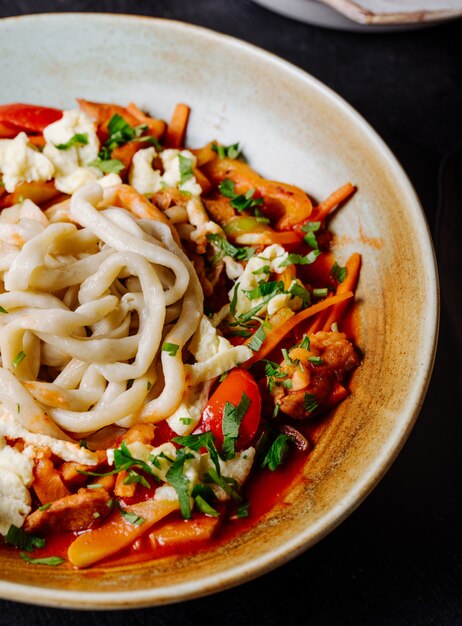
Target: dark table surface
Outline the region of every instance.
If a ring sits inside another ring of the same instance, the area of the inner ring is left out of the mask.
[[[260,625],[293,624],[340,625],[420,625],[451,626],[462,624],[462,551],[460,514],[462,466],[461,440],[462,430],[460,353],[448,315],[443,307],[439,345],[434,372],[423,408],[412,434],[390,471],[371,495],[337,530],[296,560],[252,582],[214,596],[177,605],[125,612],[86,613],[34,607],[10,602],[0,602],[0,625],[90,625],[165,624],[188,626],[194,624],[245,624]],[[0,16],[49,11],[106,11],[144,14],[195,23],[249,41],[277,54],[313,74],[350,102],[384,138],[404,167],[419,194],[431,229],[434,225],[438,194],[438,169],[444,155],[462,143],[462,20],[419,31],[382,34],[356,34],[315,28],[276,15],[246,0],[41,0],[0,0]]]

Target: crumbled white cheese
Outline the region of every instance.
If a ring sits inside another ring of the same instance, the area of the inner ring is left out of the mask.
[[[47,435],[36,434],[27,430],[23,427],[8,413],[0,413],[0,436],[2,435],[14,439],[21,439],[26,443],[38,448],[43,448],[47,447],[57,456],[65,461],[74,461],[78,463],[89,465],[96,465],[97,461],[97,456],[92,452],[80,446],[76,443],[56,439]]]
[[[260,282],[268,282],[270,274],[265,272],[254,274],[268,265],[270,273],[282,273],[284,268],[279,267],[287,256],[287,252],[280,246],[276,244],[272,244],[264,249],[261,254],[250,259],[238,281],[232,288],[229,293],[230,302],[233,298],[235,289],[237,288],[237,296],[235,313],[237,317],[246,313],[263,301],[263,297],[253,299],[249,299],[245,292],[250,291],[258,287]],[[264,313],[266,305],[261,308],[260,313]]]
[[[28,488],[33,482],[33,450],[26,447],[23,452],[7,445],[4,438],[0,436],[0,534],[5,536],[12,524],[18,527],[22,526],[25,518],[29,513],[31,500]]]
[[[169,187],[177,187],[181,190],[189,193],[194,196],[199,196],[203,191],[198,183],[193,175],[181,184],[180,162],[179,155],[191,161],[191,167],[195,167],[197,160],[195,156],[188,150],[166,149],[159,154],[162,161],[164,172],[162,179],[163,183]]]
[[[209,380],[221,375],[226,371],[249,359],[253,354],[250,348],[243,346],[239,346],[233,347],[227,339],[219,335],[216,329],[207,317],[203,315],[200,325],[190,341],[189,350],[196,358],[196,363],[192,365],[185,365],[185,370],[188,384],[192,386],[204,381]]]
[[[55,171],[54,165],[46,155],[41,153],[29,143],[26,133],[21,132],[13,139],[6,139],[0,140],[0,171],[3,175],[3,182],[6,190],[11,194],[18,185],[24,182],[42,181],[46,181],[52,178]]]
[[[225,270],[227,275],[229,279],[234,281],[238,279],[242,274],[244,270],[242,264],[237,261],[229,256],[224,256],[223,261],[225,265]]]
[[[139,150],[134,154],[129,175],[129,182],[139,193],[147,195],[152,195],[161,189],[161,174],[159,170],[155,170],[152,165],[154,159],[157,155],[157,150],[153,147]]]
[[[118,174],[114,173],[110,173],[105,175],[98,179],[98,184],[105,189],[122,184],[122,179]]]
[[[96,124],[82,111],[77,109],[64,112],[62,118],[46,127],[43,132],[46,143],[43,152],[55,166],[55,187],[64,193],[72,194],[83,185],[94,182],[101,177],[101,172],[95,168],[84,167],[97,158],[99,150],[99,141],[96,131]],[[60,150],[55,146],[67,143],[76,134],[87,135],[87,144],[78,143],[64,150]]]
[[[178,409],[166,420],[170,427],[176,434],[184,436],[191,433],[196,429],[208,400],[210,388],[213,381],[210,380],[194,387],[186,388],[181,404]]]

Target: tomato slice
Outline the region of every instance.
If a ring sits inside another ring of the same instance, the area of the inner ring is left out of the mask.
[[[0,136],[7,137],[15,136],[18,132],[23,131],[30,133],[42,133],[45,127],[61,118],[64,113],[60,110],[53,108],[20,103],[14,103],[0,106]]]
[[[215,438],[217,446],[221,448],[223,441],[222,421],[224,409],[227,401],[237,406],[241,400],[244,392],[250,400],[250,405],[241,422],[237,442],[237,449],[243,449],[251,442],[257,431],[261,417],[261,396],[258,386],[252,376],[246,371],[242,369],[234,369],[218,387],[209,400],[203,412],[202,417],[198,430],[202,432],[211,430]]]

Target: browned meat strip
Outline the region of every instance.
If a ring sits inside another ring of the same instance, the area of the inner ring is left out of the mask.
[[[101,519],[110,513],[110,508],[107,504],[110,498],[108,493],[103,489],[80,489],[78,493],[64,497],[52,503],[50,507],[44,510],[37,510],[27,517],[24,526],[26,532],[43,534],[55,531],[78,531],[88,529],[97,519]]]

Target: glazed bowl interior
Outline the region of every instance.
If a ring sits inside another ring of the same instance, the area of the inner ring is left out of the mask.
[[[186,24],[137,17],[88,14],[59,14],[7,19],[0,22],[0,76],[9,89],[2,99],[71,108],[75,98],[123,103],[133,101],[153,114],[168,119],[176,103],[183,101],[193,107],[187,143],[195,148],[215,138],[225,143],[241,141],[250,164],[265,176],[297,184],[319,200],[349,180],[358,186],[358,192],[332,221],[337,257],[343,262],[353,250],[361,253],[363,261],[358,297],[359,332],[358,344],[365,357],[353,378],[351,395],[326,422],[320,439],[303,470],[282,501],[254,527],[212,550],[138,565],[85,571],[28,566],[12,552],[0,551],[0,597],[50,605],[83,608],[133,607],[177,601],[220,590],[244,581],[288,560],[322,538],[355,508],[384,474],[408,435],[421,406],[433,364],[438,316],[438,292],[433,249],[419,202],[402,169],[381,140],[351,107],[313,78],[273,56],[241,42]]]

